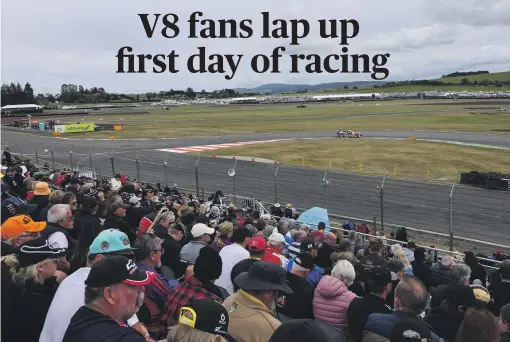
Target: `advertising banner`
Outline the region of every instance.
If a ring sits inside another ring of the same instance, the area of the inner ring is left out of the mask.
[[[66,133],[70,133],[89,132],[93,132],[94,130],[94,123],[82,123],[80,124],[71,124],[59,125],[55,125],[55,132],[57,132],[61,134]]]

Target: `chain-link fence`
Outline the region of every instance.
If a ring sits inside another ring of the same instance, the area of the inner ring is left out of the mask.
[[[325,207],[331,215],[354,221],[373,222],[377,230],[385,232],[403,226],[411,230],[427,232],[447,239],[452,250],[454,239],[510,248],[510,191],[493,191],[463,186],[439,184],[395,179],[391,174],[384,177],[369,176],[329,170],[322,170],[239,160],[235,158],[215,158],[186,154],[168,153],[152,150],[138,150],[135,144],[131,142],[122,148],[103,151],[77,143],[69,148],[58,144],[35,146],[11,147],[12,152],[30,158],[40,165],[59,168],[63,166],[110,177],[117,173],[123,173],[144,182],[160,183],[171,186],[175,184],[201,197],[218,190],[267,203],[290,203],[299,208]]]

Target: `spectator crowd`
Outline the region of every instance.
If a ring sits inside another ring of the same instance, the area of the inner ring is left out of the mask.
[[[351,341],[360,342],[403,341],[491,342],[510,341],[510,262],[501,250],[493,255],[501,265],[489,276],[479,257],[469,250],[460,257],[447,255],[432,261],[425,249],[408,240],[406,228],[399,229],[390,240],[372,233],[366,225],[345,224],[343,230],[332,231],[322,222],[316,228],[296,221],[299,213],[291,206],[275,204],[269,212],[237,207],[226,200],[220,190],[204,200],[168,187],[145,185],[119,174],[111,179],[95,179],[70,171],[41,172],[36,166],[16,163],[11,158],[1,174],[1,256],[2,285],[1,294],[1,340],[7,342],[163,341],[174,342],[227,341],[250,342]]]

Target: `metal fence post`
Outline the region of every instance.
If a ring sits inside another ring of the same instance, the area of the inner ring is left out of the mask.
[[[167,158],[169,157],[165,157],[164,164],[163,162],[164,166],[164,175],[165,185],[168,185],[167,167],[168,163],[167,162]]]
[[[237,164],[237,159],[235,159],[235,162],[233,168],[228,171],[228,175],[232,177],[233,179],[233,194],[236,195],[236,186],[235,177],[236,171],[235,173],[235,168]]]
[[[322,178],[321,184],[323,188],[323,207],[326,208],[326,189],[329,185],[329,181],[327,180],[326,179],[327,173],[328,171],[327,168],[324,174],[323,179]]]
[[[39,165],[38,151],[37,147],[35,153],[36,160],[36,164]]]
[[[198,168],[200,157],[200,155],[199,155],[196,162],[195,167],[195,171],[196,187],[196,191],[197,199],[199,196],[199,185],[198,172]]]
[[[140,180],[140,176],[139,163],[139,155],[141,151],[139,151],[136,157],[136,163],[137,175],[137,179]]]
[[[73,154],[74,144],[73,144],[69,152],[70,156],[70,166],[71,170],[75,170],[73,168]]]
[[[115,171],[114,158],[114,154],[116,150],[115,148],[113,152],[110,156],[111,163],[112,169],[112,175],[115,176]]]
[[[381,199],[380,200],[380,213],[381,219],[380,217],[381,227],[381,231],[384,235],[384,185],[387,174],[386,174],[383,179],[381,186],[377,186],[377,198]]]
[[[23,158],[23,150],[24,146],[21,146],[20,156],[22,160]]]
[[[51,149],[52,165],[52,169],[55,169],[55,159],[54,150],[55,144],[53,144]]]
[[[92,170],[93,167],[92,162],[92,151],[94,150],[94,146],[93,146],[90,151],[89,154],[89,166]]]
[[[453,233],[453,208],[452,204],[453,200],[453,193],[455,185],[455,181],[452,185],[451,191],[449,197],[449,247],[450,251],[453,251],[453,242],[454,238]]]
[[[275,203],[278,203],[278,197],[277,184],[277,180],[279,168],[280,164],[277,164],[277,165],[274,177],[274,189]]]

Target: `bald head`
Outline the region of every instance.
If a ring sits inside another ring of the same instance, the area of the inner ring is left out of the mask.
[[[428,292],[426,287],[420,279],[414,276],[404,275],[401,279],[395,290],[395,297],[394,306],[397,311],[403,311],[410,312],[416,315],[420,315],[425,309],[428,299]]]
[[[307,237],[307,233],[304,231],[297,231],[295,234],[295,238],[293,239],[297,242],[300,242]]]
[[[325,243],[334,244],[336,241],[336,235],[332,232],[327,232],[329,233],[325,233],[324,237],[324,241]]]

